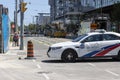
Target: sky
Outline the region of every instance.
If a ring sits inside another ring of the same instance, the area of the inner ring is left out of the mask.
[[[26,7],[27,7],[26,13],[25,11],[24,15],[25,13],[24,20],[24,24],[27,25],[30,23],[33,23],[33,17],[38,15],[38,13],[43,13],[41,12],[45,13],[49,13],[50,11],[50,6],[48,4],[48,0],[25,0],[23,1],[27,3]],[[14,16],[15,4],[15,0],[0,0],[0,4],[3,4],[3,6],[9,9],[9,15],[10,21],[14,21]],[[18,26],[20,22],[20,13],[18,13]],[[19,4],[19,0],[18,1],[18,6]]]

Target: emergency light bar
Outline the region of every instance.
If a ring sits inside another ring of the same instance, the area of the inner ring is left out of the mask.
[[[103,29],[96,29],[95,32],[104,33],[107,31]]]

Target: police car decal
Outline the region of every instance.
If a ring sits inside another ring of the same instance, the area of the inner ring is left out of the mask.
[[[101,48],[101,50],[93,51],[81,57],[94,57],[97,56],[95,57],[99,56],[103,56],[109,52],[120,46],[120,44],[116,44],[112,45]]]

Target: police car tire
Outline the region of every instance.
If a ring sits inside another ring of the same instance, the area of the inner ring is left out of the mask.
[[[118,55],[117,53],[116,57],[112,57],[113,60],[120,60],[120,51],[118,51]]]
[[[64,51],[62,55],[62,60],[65,62],[75,62],[77,57],[77,55],[75,51],[70,49],[65,51]]]
[[[117,57],[118,60],[120,60],[120,52],[119,50]]]

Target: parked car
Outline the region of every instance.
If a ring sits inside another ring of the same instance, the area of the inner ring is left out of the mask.
[[[48,57],[53,58],[60,59],[66,62],[73,62],[77,60],[79,58],[83,58],[100,57],[112,57],[114,59],[120,59],[120,35],[119,33],[111,32],[107,32],[104,30],[97,30],[94,32],[88,33],[80,36],[80,37],[77,38],[72,41],[59,43],[54,44],[50,46],[47,53]]]

